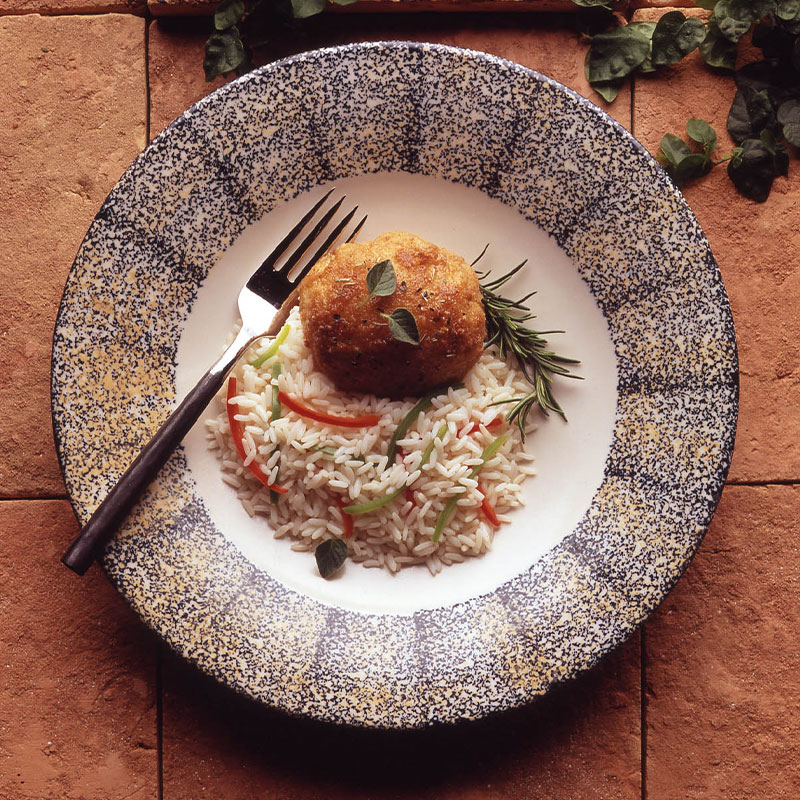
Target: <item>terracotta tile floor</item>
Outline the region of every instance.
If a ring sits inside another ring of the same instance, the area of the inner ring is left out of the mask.
[[[722,174],[686,190],[719,261],[733,305],[740,351],[742,395],[738,440],[729,482],[710,532],[682,582],[640,633],[594,670],[533,706],[478,724],[411,734],[369,734],[291,720],[236,698],[168,653],[139,623],[97,570],[81,581],[61,567],[57,558],[76,530],[53,452],[48,400],[50,335],[63,282],[81,238],[105,195],[150,136],[209,90],[200,67],[208,20],[160,20],[105,12],[144,6],[133,2],[85,3],[0,0],[0,35],[0,157],[4,169],[0,205],[0,399],[6,412],[0,422],[0,668],[0,795],[4,800],[152,798],[371,798],[552,799],[795,798],[800,781],[798,729],[800,694],[800,650],[795,641],[800,619],[800,555],[793,539],[800,477],[800,360],[798,178],[779,179],[768,204],[757,206],[737,197]],[[359,39],[396,38],[439,41],[492,51],[543,71],[587,94],[582,68],[585,47],[565,17],[442,14],[335,18],[313,23],[303,41],[283,43],[288,50]],[[732,84],[705,70],[695,58],[623,93],[609,110],[653,151],[665,131],[679,132],[688,115],[704,116],[723,132]],[[91,16],[59,16],[55,11],[99,11]],[[348,768],[355,759],[368,764],[364,771]],[[646,19],[663,12],[654,9],[638,12]]]

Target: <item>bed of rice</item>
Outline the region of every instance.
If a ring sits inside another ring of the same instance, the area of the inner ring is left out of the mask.
[[[413,481],[414,503],[401,494],[396,500],[371,513],[353,516],[354,529],[347,541],[350,558],[366,567],[382,567],[395,572],[408,565],[423,564],[436,576],[443,567],[489,551],[496,531],[483,516],[478,482],[503,523],[508,521],[507,512],[523,503],[521,484],[535,472],[516,425],[503,424],[488,431],[485,426],[505,411],[491,403],[529,393],[530,387],[523,376],[489,348],[463,380],[464,388],[452,389],[434,398],[431,409],[422,412],[398,445],[402,455],[387,465],[386,448],[395,429],[417,399],[398,401],[339,392],[327,377],[314,370],[311,352],[305,347],[299,310],[295,307],[288,320],[291,332],[276,354],[257,369],[249,364],[271,345],[270,339],[257,343],[236,368],[238,416],[242,426],[247,463],[255,460],[271,481],[289,489],[271,504],[270,493],[245,467],[234,446],[227,417],[224,390],[212,408],[220,413],[206,420],[209,443],[221,462],[223,480],[234,488],[248,515],[265,517],[277,538],[293,538],[292,550],[312,552],[323,539],[344,536],[345,530],[336,498],[344,505],[373,501]],[[316,423],[283,408],[281,419],[272,421],[272,366],[277,360],[283,369],[276,383],[281,391],[321,411],[346,416],[379,414],[380,423],[365,429],[352,429]],[[502,433],[509,436],[497,454],[482,469],[477,480],[468,478],[487,444]],[[433,541],[434,527],[445,502],[457,494],[456,510],[437,543]],[[437,439],[429,463],[419,470],[422,454],[444,422],[448,427],[443,439]],[[481,427],[466,435],[463,430],[472,421]]]

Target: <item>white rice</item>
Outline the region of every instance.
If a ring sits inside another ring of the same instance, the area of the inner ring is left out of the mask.
[[[225,389],[211,407],[220,413],[206,420],[209,444],[221,462],[222,479],[234,488],[248,515],[265,517],[277,538],[291,538],[293,551],[312,551],[325,539],[344,536],[345,529],[336,499],[346,506],[379,498],[413,481],[414,503],[401,494],[395,501],[372,512],[353,516],[353,533],[347,540],[350,558],[366,567],[383,567],[394,573],[409,565],[425,564],[434,576],[444,567],[488,551],[496,531],[482,514],[480,486],[502,521],[509,521],[506,512],[522,504],[521,483],[535,473],[516,426],[504,423],[490,431],[483,427],[467,435],[458,436],[471,421],[485,426],[506,412],[507,406],[491,406],[496,401],[526,395],[531,389],[521,373],[499,358],[495,349],[487,350],[463,380],[464,388],[449,390],[433,399],[432,407],[423,412],[398,444],[403,456],[390,465],[385,455],[392,433],[418,399],[396,400],[339,392],[328,378],[314,369],[312,357],[304,342],[299,310],[295,308],[287,319],[292,331],[274,356],[257,369],[250,364],[272,344],[264,339],[251,349],[236,367],[238,418],[244,432],[244,453],[273,481],[289,490],[273,505],[269,491],[246,468],[233,445],[227,416]],[[301,417],[284,407],[280,420],[271,420],[273,363],[282,364],[277,389],[316,409],[345,417],[376,413],[382,418],[376,426],[358,429],[330,426]],[[475,479],[468,477],[485,447],[499,434],[508,434],[508,439]],[[433,541],[434,527],[445,502],[458,496],[456,509],[437,543]],[[422,454],[444,422],[448,432],[436,442],[429,463],[418,469]],[[329,447],[333,454],[313,448]]]

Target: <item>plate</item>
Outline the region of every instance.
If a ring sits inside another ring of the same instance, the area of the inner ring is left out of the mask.
[[[539,328],[566,330],[550,340],[560,351],[578,357],[583,381],[558,384],[569,422],[544,416],[529,442],[539,473],[525,488],[526,505],[500,530],[491,553],[431,576],[424,568],[406,569],[396,576],[350,564],[336,581],[317,577],[312,557],[271,538],[265,522],[247,517],[206,448],[202,426],[196,426],[156,479],[103,555],[104,570],[136,612],[181,654],[234,689],[288,712],[336,723],[404,729],[479,717],[524,703],[590,666],[629,636],[665,596],[687,565],[711,521],[729,466],[737,419],[738,369],[731,311],[717,266],[691,210],[657,164],[627,132],[590,102],[538,73],[482,53],[429,44],[382,42],[313,51],[256,70],[206,97],[167,128],[126,172],[95,218],[68,277],[53,338],[52,401],[55,436],[68,493],[83,523],[160,423],[215,357],[235,321],[235,295],[246,278],[312,199],[334,184],[370,214],[363,236],[405,228],[472,258],[489,242],[486,266],[499,271],[530,258],[512,291],[538,291],[532,302]]]

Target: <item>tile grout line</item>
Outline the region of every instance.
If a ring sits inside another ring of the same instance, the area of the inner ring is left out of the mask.
[[[641,626],[640,633],[640,749],[640,779],[641,800],[647,800],[647,704],[646,700],[647,696],[646,688],[647,678],[646,633],[646,623]]]

